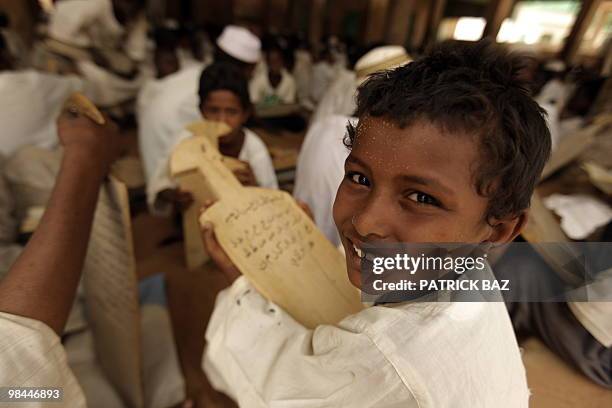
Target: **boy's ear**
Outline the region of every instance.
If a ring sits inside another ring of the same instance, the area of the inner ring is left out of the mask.
[[[528,211],[524,211],[515,217],[510,216],[504,219],[496,219],[491,222],[491,233],[489,237],[486,241],[497,244],[502,244],[512,242],[521,232],[527,223],[528,219]]]

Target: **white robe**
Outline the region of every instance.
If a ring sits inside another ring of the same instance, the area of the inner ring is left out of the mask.
[[[325,61],[321,61],[313,66],[312,77],[310,88],[310,99],[317,105],[331,84],[337,77],[341,71],[341,67],[336,64],[332,65]]]
[[[129,27],[123,27],[115,17],[111,0],[64,0],[56,4],[56,9],[51,15],[48,29],[49,37],[53,39],[76,47],[93,48],[111,53],[105,53],[107,58],[119,58],[129,67],[144,60],[146,56],[147,32],[148,28],[146,18],[142,15],[131,23]],[[136,96],[144,80],[143,76],[139,75],[133,79],[125,79],[104,68],[88,60],[76,61],[78,69],[86,80],[88,89],[88,94],[94,103],[100,106],[109,107],[125,102]]]
[[[177,137],[187,125],[201,119],[201,114],[198,108],[199,104],[198,90],[199,79],[204,66],[200,65],[187,68],[162,79],[149,82],[141,91],[137,104],[137,116],[139,124],[139,144],[141,156],[143,161],[148,191],[161,191],[155,185],[160,176],[167,173],[167,163],[169,153],[176,143]]]
[[[296,86],[295,81],[292,75],[283,68],[281,75],[281,81],[275,89],[270,83],[267,70],[264,70],[254,77],[249,86],[249,90],[251,101],[255,104],[264,103],[272,99],[277,99],[281,103],[288,104],[295,103],[296,99]]]
[[[350,117],[333,115],[325,117],[321,120],[313,123],[307,133],[299,154],[296,173],[296,181],[294,191],[294,197],[307,203],[313,212],[315,222],[327,238],[336,246],[341,242],[332,215],[332,209],[337,190],[344,176],[344,162],[349,152],[343,144],[343,139],[346,133],[346,126]]]
[[[318,326],[315,330],[306,329],[275,304],[269,302],[243,277],[239,277],[232,286],[219,294],[206,334],[207,346],[203,361],[205,371],[213,386],[235,399],[241,407],[394,407],[424,407],[519,408],[528,406],[529,392],[519,350],[509,317],[503,302],[404,303],[372,307],[342,320],[337,326]]]
[[[63,389],[63,402],[59,404],[52,404],[61,407],[86,407],[84,395],[74,375],[68,365],[65,351],[58,336],[46,325],[38,321],[5,313],[0,313],[0,385],[7,387],[58,387]],[[52,405],[40,403],[28,403],[27,407],[39,407]]]
[[[346,70],[342,70],[326,92],[318,105],[312,118],[311,123],[321,120],[327,116],[336,115],[350,116],[354,114],[356,109],[356,96],[358,85],[356,74],[352,71]]]
[[[244,128],[245,136],[244,142],[241,150],[239,154],[238,159],[249,163],[253,172],[258,185],[265,188],[278,189],[278,183],[273,164],[268,149],[260,138],[251,130]],[[163,161],[147,184],[147,200],[151,211],[157,214],[168,214],[171,209],[166,203],[161,202],[157,199],[157,195],[163,190],[177,187],[177,183],[171,179],[169,172],[169,162],[171,154],[175,146],[183,140],[192,136],[191,132],[187,130],[181,130],[175,137],[168,146],[168,149],[161,159]]]
[[[96,357],[90,329],[67,338],[65,348],[56,333],[43,323],[32,319],[0,312],[0,383],[4,387],[58,387],[63,389],[62,404],[27,403],[28,407],[50,406],[67,407],[83,407],[124,408],[124,404],[106,377]],[[176,354],[168,312],[163,307],[156,305],[146,305],[141,308],[141,319],[144,392],[145,406],[152,408],[163,408],[174,405],[184,400],[184,383]]]
[[[311,107],[310,96],[310,89],[312,77],[312,58],[309,52],[305,50],[298,50],[294,52],[295,62],[293,70],[293,75],[296,81],[297,97],[301,105],[307,107]]]
[[[6,71],[0,73],[0,123],[2,123],[2,131],[0,135],[0,153],[8,157],[21,147],[28,145],[37,145],[47,147],[55,146],[58,141],[56,123],[57,118],[65,101],[72,92],[83,90],[83,81],[75,76],[61,76],[42,73],[31,70],[24,71]]]

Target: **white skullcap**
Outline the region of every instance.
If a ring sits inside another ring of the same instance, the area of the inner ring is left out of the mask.
[[[412,59],[407,53],[404,47],[395,45],[376,47],[368,52],[359,59],[355,65],[355,70],[357,78],[362,80],[366,78],[370,75],[378,71],[390,69],[398,67],[412,61]]]
[[[261,43],[258,37],[245,28],[232,25],[226,26],[216,42],[222,51],[234,58],[246,63],[255,64],[261,59]]]

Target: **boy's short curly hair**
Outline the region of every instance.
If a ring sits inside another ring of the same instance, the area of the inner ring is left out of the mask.
[[[251,104],[248,86],[248,82],[242,70],[238,67],[230,63],[224,62],[215,62],[203,70],[199,82],[198,94],[200,101],[200,105],[204,104],[208,95],[212,92],[222,90],[230,91],[239,98],[242,108],[246,110],[251,109]]]
[[[457,133],[472,134],[479,138],[479,152],[481,158],[474,171],[474,181],[478,194],[490,198],[485,220],[515,216],[529,207],[530,198],[551,151],[551,140],[545,117],[545,112],[532,98],[525,83],[518,78],[524,59],[509,53],[487,41],[481,41],[473,44],[443,43],[423,57],[407,65],[375,74],[358,88],[356,114],[359,118],[372,117],[383,117],[403,128],[419,120],[425,120],[439,127],[449,134]],[[345,141],[347,147],[351,148],[358,133],[358,128],[349,124]]]

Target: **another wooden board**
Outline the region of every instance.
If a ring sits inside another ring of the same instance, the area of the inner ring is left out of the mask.
[[[219,200],[201,216],[200,221],[214,223],[217,238],[228,255],[241,271],[265,297],[280,306],[301,323],[311,328],[321,324],[335,324],[345,317],[363,309],[358,290],[350,284],[347,276],[344,257],[324,236],[288,194],[275,190],[243,187],[223,163],[223,159],[209,138],[203,137],[196,140],[186,140],[177,147],[171,161],[171,172],[186,181],[188,176],[202,195]],[[196,142],[200,147],[193,147]]]

